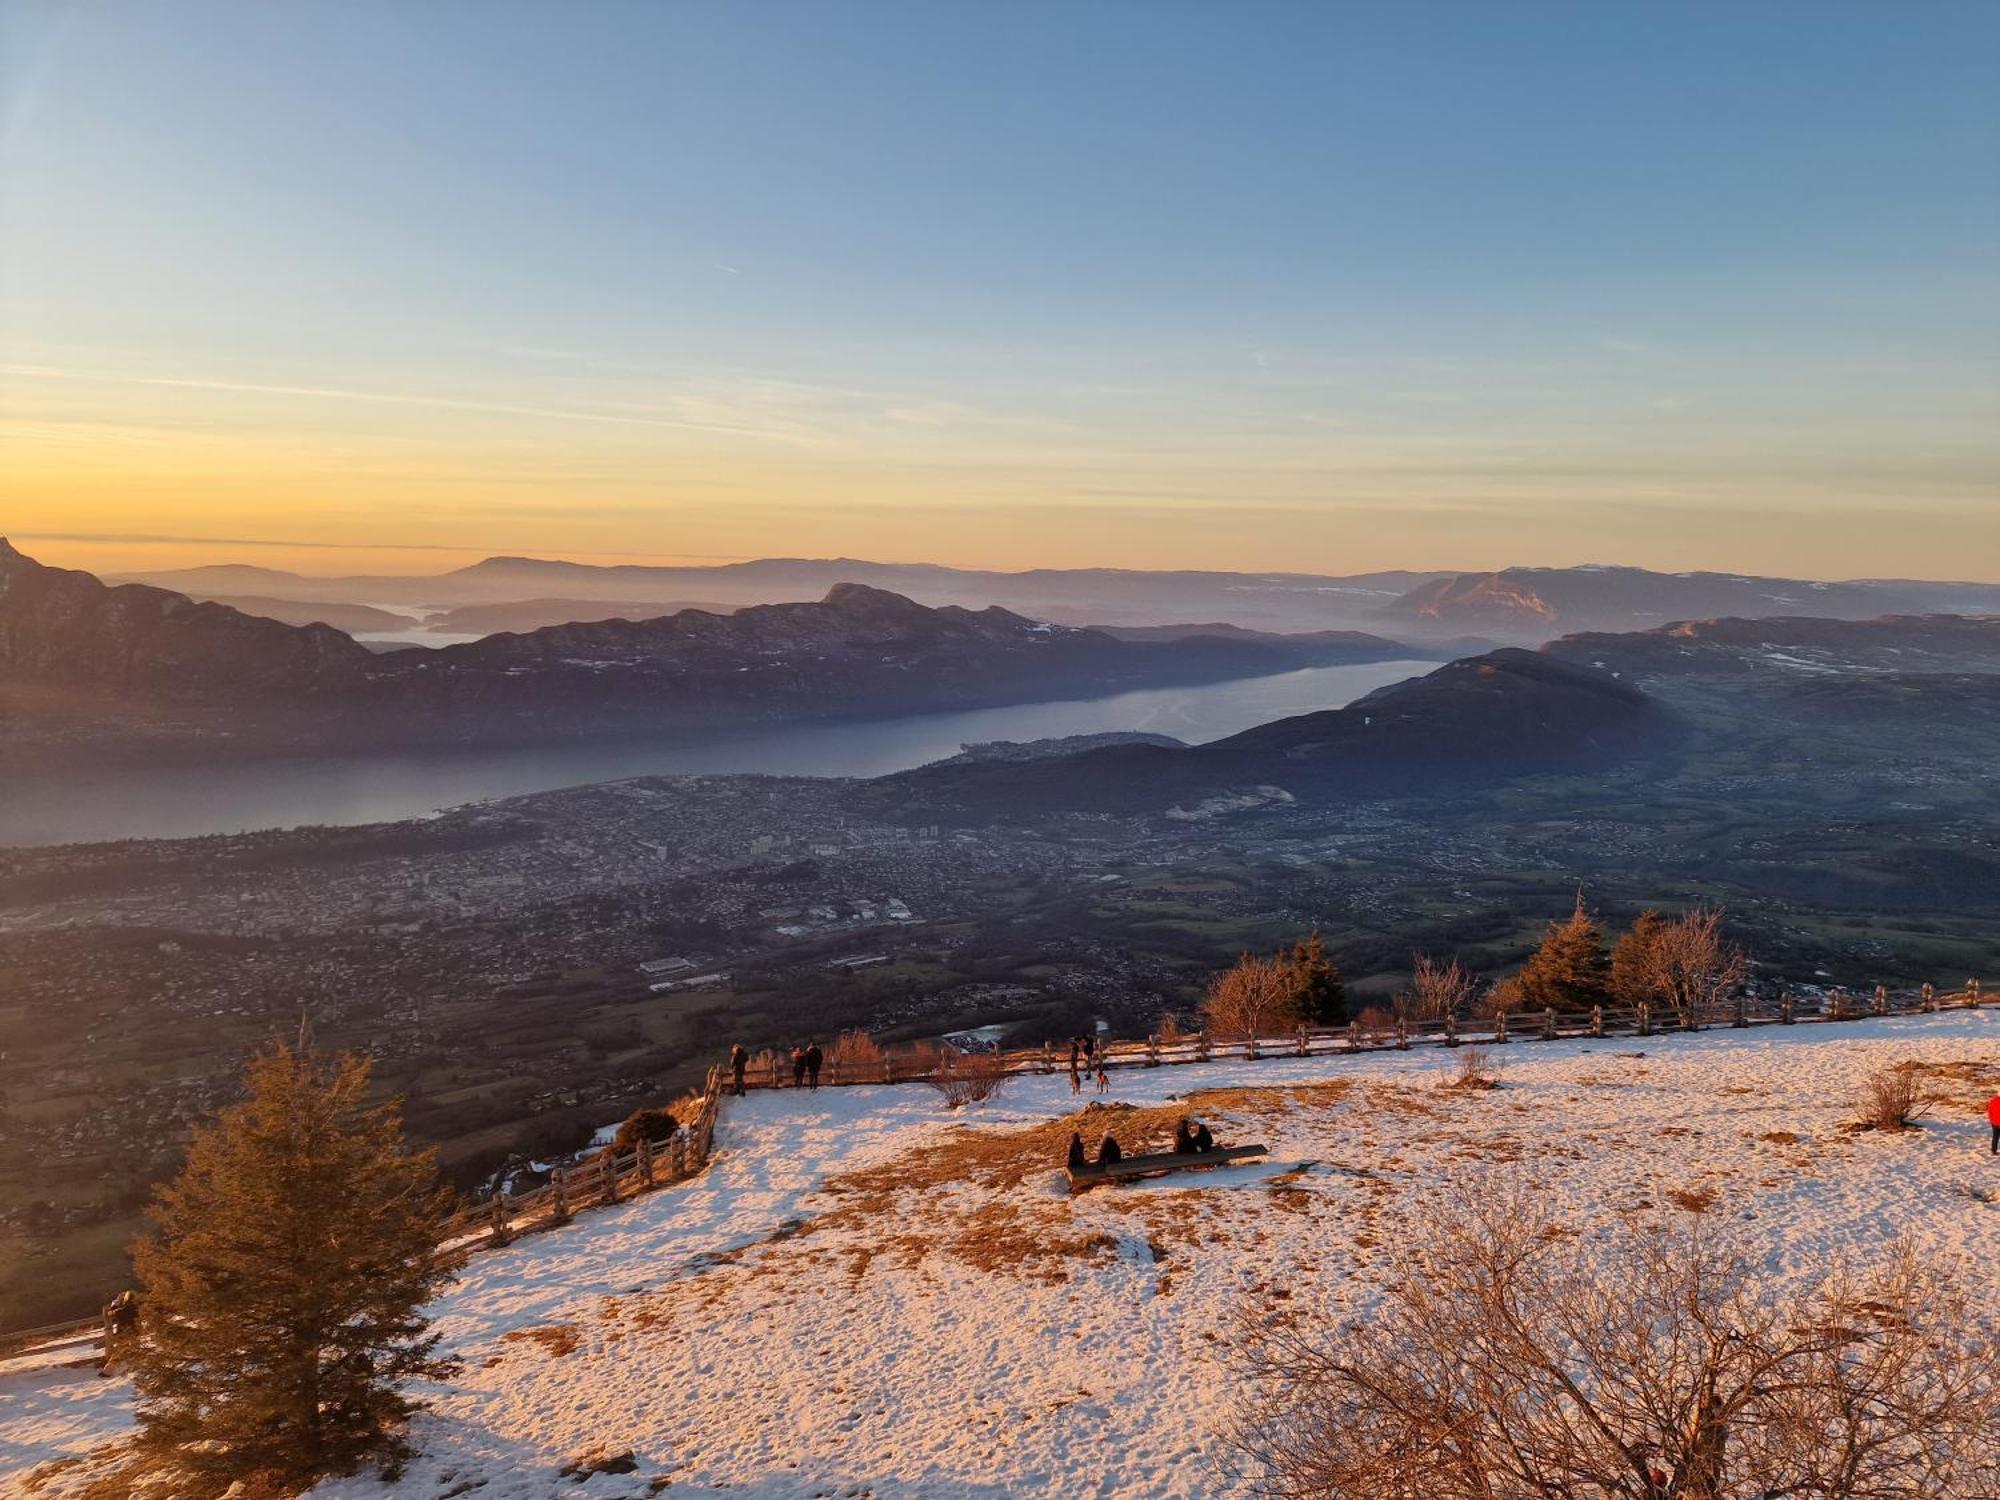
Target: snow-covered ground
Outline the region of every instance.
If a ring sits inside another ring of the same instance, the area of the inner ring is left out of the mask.
[[[1179,1067],[1115,1073],[1111,1094],[1129,1146],[1138,1123],[1166,1128],[1185,1094],[1224,1141],[1267,1141],[1269,1162],[1066,1196],[1057,1167],[1072,1100],[1066,1074],[1016,1081],[1002,1098],[951,1118],[921,1085],[757,1094],[724,1110],[715,1162],[703,1177],[476,1259],[435,1311],[466,1373],[436,1390],[413,1435],[420,1455],[394,1484],[368,1475],[321,1486],[322,1500],[475,1494],[482,1500],[648,1495],[662,1478],[676,1491],[782,1497],[1205,1496],[1229,1491],[1215,1466],[1215,1432],[1232,1387],[1229,1336],[1241,1311],[1364,1306],[1404,1214],[1441,1183],[1483,1175],[1528,1184],[1579,1225],[1688,1194],[1738,1226],[1777,1279],[1820,1277],[1833,1262],[1868,1263],[1904,1231],[1925,1247],[1984,1256],[1985,1305],[2000,1307],[2000,1210],[1964,1190],[2000,1188],[2000,1160],[1989,1155],[1983,1102],[2000,1084],[2000,1009],[1891,1020],[1500,1048],[1503,1088],[1482,1094],[1445,1088],[1439,1051]],[[13,1493],[33,1466],[113,1440],[130,1420],[126,1383],[45,1371],[0,1378],[0,1492]],[[1921,1131],[1889,1136],[1843,1132],[1868,1072],[1907,1058],[1929,1065],[1943,1098]],[[557,1475],[572,1458],[631,1449],[637,1466],[570,1484]],[[89,1464],[49,1475],[41,1495],[73,1493]]]

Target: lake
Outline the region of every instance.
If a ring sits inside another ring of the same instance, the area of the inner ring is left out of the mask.
[[[1404,660],[1311,669],[1194,687],[1144,690],[1095,699],[1042,702],[882,721],[802,726],[688,740],[636,740],[488,750],[473,748],[114,770],[52,770],[9,775],[0,796],[0,845],[32,845],[145,837],[178,837],[314,824],[345,825],[420,817],[470,802],[642,775],[755,773],[864,777],[901,770],[956,754],[964,743],[1032,739],[1114,731],[1150,731],[1198,744],[1290,715],[1338,707],[1380,686],[1436,669],[1435,661]]]

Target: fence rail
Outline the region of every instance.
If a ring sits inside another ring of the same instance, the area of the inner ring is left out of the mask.
[[[1667,1007],[1593,1007],[1589,1012],[1524,1011],[1480,1018],[1390,1019],[1379,1025],[1354,1021],[1343,1027],[1307,1027],[1249,1037],[1212,1037],[1205,1032],[1155,1034],[1142,1041],[1108,1043],[1097,1051],[1108,1069],[1163,1066],[1219,1060],[1342,1055],[1427,1045],[1501,1045],[1519,1041],[1650,1035],[1713,1029],[1848,1021],[1980,1006],[1984,995],[1976,978],[1959,990],[1941,991],[1930,985],[1895,993],[1880,985],[1867,997],[1836,990],[1802,999],[1787,994],[1772,1002],[1741,997],[1686,1012]],[[889,1051],[876,1058],[828,1058],[818,1081],[834,1086],[926,1081],[935,1074],[937,1058],[922,1053]],[[1008,1075],[1048,1075],[1068,1070],[1069,1054],[1047,1043],[1038,1048],[1003,1051],[995,1054]],[[745,1089],[794,1087],[789,1060],[773,1056],[746,1070]],[[1085,1059],[1079,1066],[1087,1072],[1096,1059]]]

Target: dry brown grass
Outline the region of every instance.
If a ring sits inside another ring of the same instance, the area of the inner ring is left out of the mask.
[[[581,1336],[575,1325],[559,1324],[509,1331],[501,1336],[502,1343],[528,1343],[540,1348],[549,1359],[565,1357],[574,1353],[581,1345]]]
[[[1697,1214],[1705,1213],[1715,1205],[1719,1198],[1717,1190],[1704,1185],[1670,1190],[1663,1195],[1671,1202],[1686,1212]]]

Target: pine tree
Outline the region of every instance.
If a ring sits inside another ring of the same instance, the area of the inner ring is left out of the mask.
[[[1661,999],[1652,976],[1655,966],[1653,957],[1669,924],[1657,910],[1649,908],[1640,913],[1633,926],[1616,944],[1611,957],[1609,987],[1612,995],[1621,1006],[1634,1007],[1641,1003],[1658,1003]]]
[[[1288,956],[1282,956],[1290,969],[1296,989],[1298,1012],[1310,1024],[1329,1026],[1344,1024],[1348,1017],[1344,979],[1337,967],[1327,956],[1322,938],[1316,926],[1307,938],[1294,943]]]
[[[153,1212],[158,1232],[134,1245],[134,1261],[144,1288],[142,1338],[133,1354],[142,1450],[187,1480],[193,1493],[213,1494],[239,1478],[291,1492],[324,1475],[348,1472],[369,1456],[400,1453],[399,1428],[416,1406],[398,1387],[404,1379],[450,1376],[456,1364],[438,1357],[421,1308],[454,1274],[456,1257],[437,1245],[452,1194],[438,1185],[434,1153],[407,1150],[396,1104],[368,1104],[369,1064],[353,1055],[322,1062],[303,1042],[298,1050],[279,1043],[252,1059],[246,1070],[248,1097],[197,1131],[180,1177],[159,1191]]]
[[[1565,1012],[1584,1011],[1608,999],[1608,971],[1602,927],[1587,913],[1580,892],[1575,909],[1568,921],[1550,923],[1541,943],[1512,982],[1522,1005],[1531,1010],[1554,1009]]]

